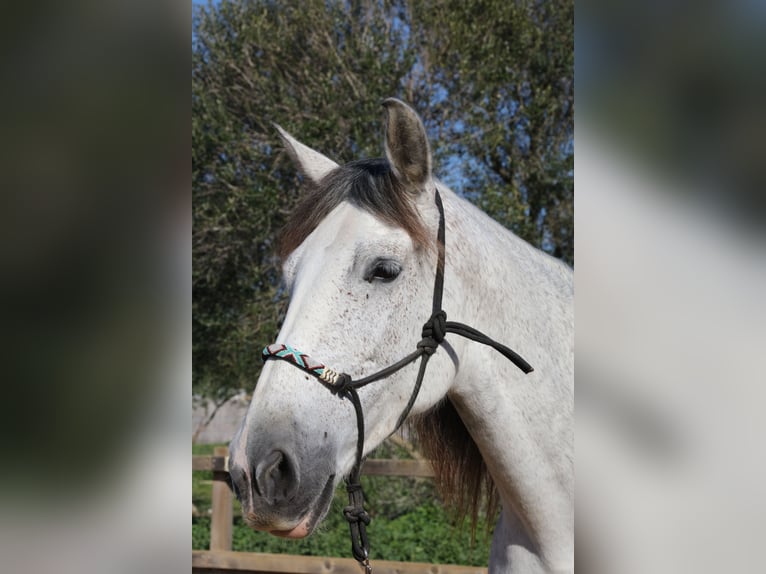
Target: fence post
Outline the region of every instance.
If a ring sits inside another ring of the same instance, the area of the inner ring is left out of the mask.
[[[210,550],[232,550],[233,522],[233,499],[232,492],[227,482],[228,469],[224,471],[214,471],[213,475],[212,496],[212,512],[210,534]],[[228,448],[219,446],[214,449],[214,456],[228,456]]]

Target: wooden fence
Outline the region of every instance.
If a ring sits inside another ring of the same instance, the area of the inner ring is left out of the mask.
[[[351,558],[336,558],[241,552],[232,552],[233,518],[233,495],[228,483],[228,460],[226,447],[216,447],[213,455],[198,455],[192,457],[192,470],[207,470],[213,472],[211,508],[210,551],[192,551],[192,571],[201,574],[243,572],[254,574],[361,574],[360,565]],[[373,560],[374,574],[486,574],[487,568],[453,565],[441,565],[378,560]],[[390,476],[433,477],[433,472],[429,463],[422,460],[393,460],[371,459],[365,462],[363,473],[367,475]]]

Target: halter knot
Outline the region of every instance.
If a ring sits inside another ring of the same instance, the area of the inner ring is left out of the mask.
[[[329,387],[332,393],[339,396],[345,395],[351,386],[352,380],[351,376],[346,373],[338,373],[334,381]]]
[[[371,521],[369,514],[362,508],[354,506],[346,506],[343,510],[344,517],[349,523],[353,524],[361,522],[366,525],[369,525]]]
[[[442,310],[433,314],[424,325],[422,331],[422,336],[424,339],[431,338],[435,340],[437,344],[442,342],[444,340],[446,333],[446,312]]]
[[[430,355],[434,353],[440,343],[444,340],[446,333],[446,312],[442,310],[433,314],[424,325],[422,331],[422,339],[417,345],[418,348],[423,350],[426,354]]]

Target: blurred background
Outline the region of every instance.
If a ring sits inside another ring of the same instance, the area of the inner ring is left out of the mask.
[[[571,2],[300,3],[223,3],[116,1],[14,6],[2,20],[2,120],[4,330],[3,464],[0,476],[0,551],[6,572],[188,571],[192,394],[215,405],[247,388],[257,375],[251,352],[276,330],[281,300],[268,238],[298,194],[294,172],[277,151],[271,120],[338,161],[380,154],[380,98],[395,94],[413,103],[424,117],[437,153],[437,175],[529,241],[573,265],[576,256],[577,565],[581,573],[757,571],[766,528],[763,450],[766,262],[764,258],[764,106],[766,11],[762,2],[578,2],[575,30],[577,127],[572,141]],[[187,174],[188,116],[192,116],[192,186]],[[192,99],[185,90],[191,41]]]
[[[707,572],[760,570],[759,542],[766,534],[765,464],[761,442],[766,427],[761,411],[766,395],[763,384],[766,341],[766,256],[764,249],[766,154],[761,135],[766,127],[764,99],[766,10],[760,2],[603,2],[583,0],[577,4],[576,47],[577,98],[576,161],[576,315],[577,565],[581,572]]]
[[[190,104],[187,91],[191,10],[185,2],[108,1],[104,2],[46,2],[5,7],[1,25],[0,58],[0,163],[2,175],[2,333],[4,365],[2,408],[2,470],[0,474],[0,551],[3,572],[169,572],[181,558],[188,569],[189,460],[191,353],[191,209],[188,160]]]

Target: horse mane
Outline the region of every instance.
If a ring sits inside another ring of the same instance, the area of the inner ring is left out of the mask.
[[[488,531],[494,523],[494,519],[499,509],[499,495],[485,462],[476,444],[449,398],[446,398],[430,410],[414,417],[411,424],[417,434],[423,454],[431,461],[435,475],[434,480],[444,502],[454,510],[458,525],[469,517],[472,539],[474,539],[481,509],[486,511]]]
[[[348,201],[378,217],[388,224],[404,229],[410,236],[417,247],[425,247],[433,243],[411,199],[414,190],[410,190],[394,174],[389,163],[385,158],[354,161],[330,171],[319,183],[308,182],[308,191],[293,211],[279,235],[277,254],[283,260],[299,246],[334,208],[344,201]]]

